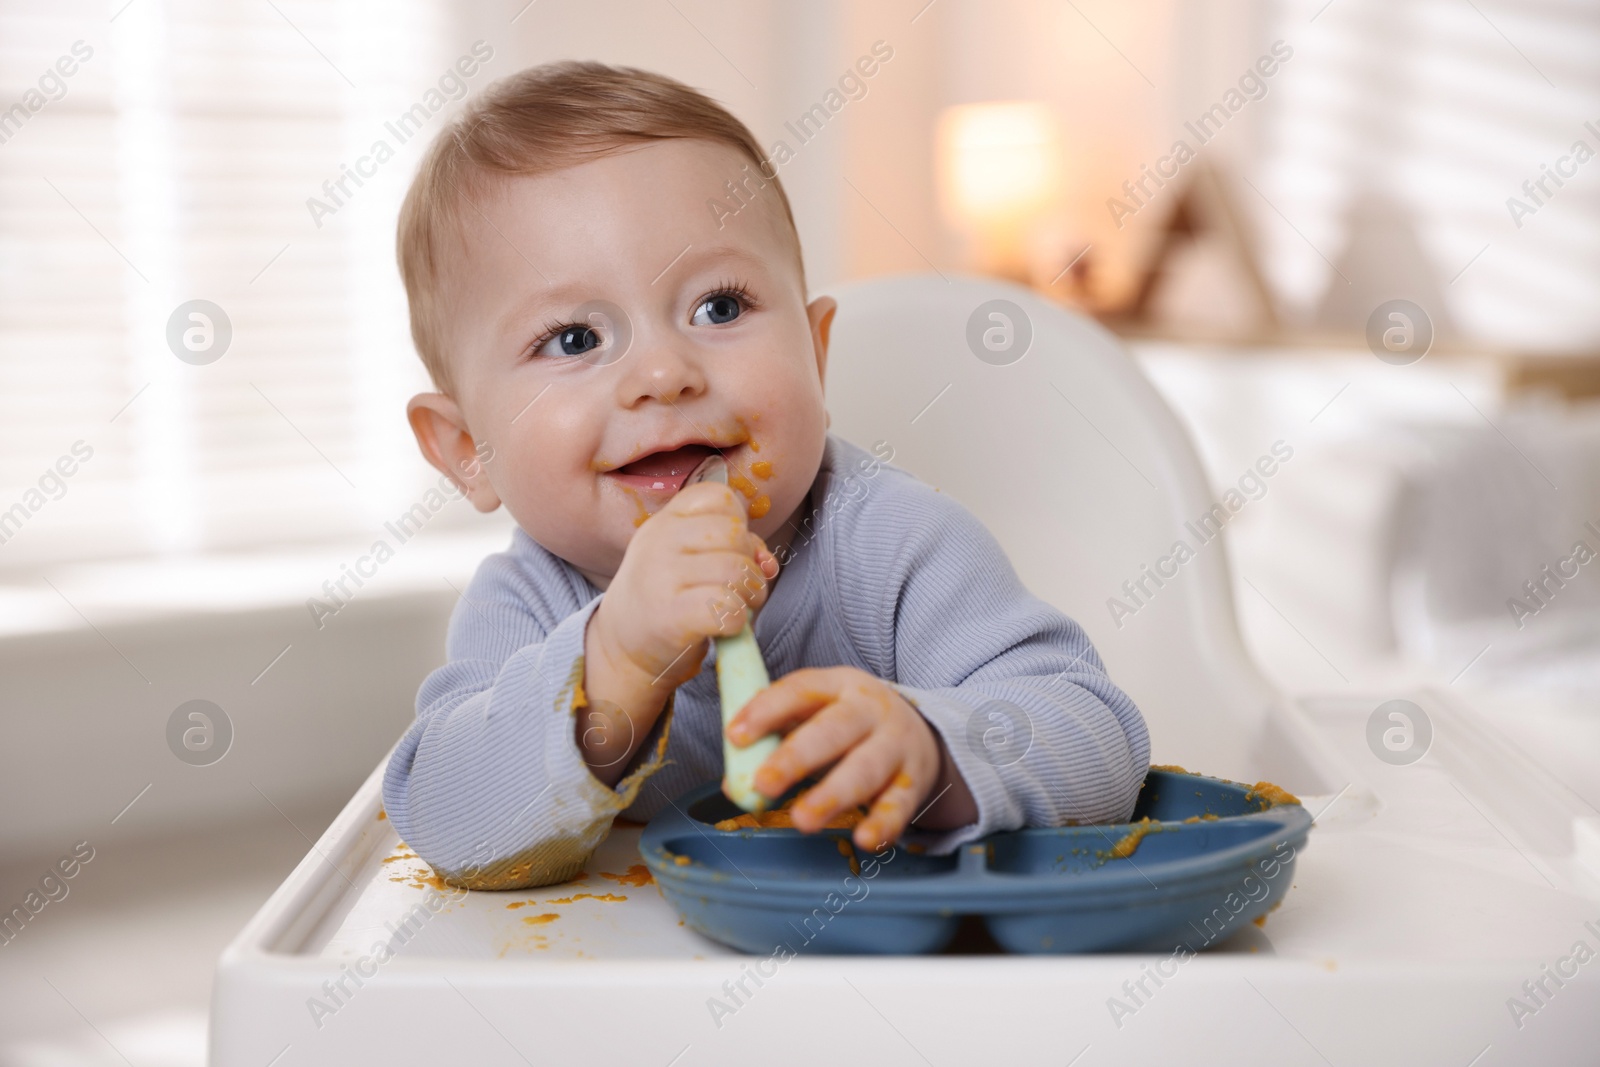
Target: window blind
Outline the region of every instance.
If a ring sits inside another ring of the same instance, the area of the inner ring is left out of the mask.
[[[412,506],[438,478],[421,460],[404,419],[405,400],[428,383],[412,348],[393,250],[395,214],[419,154],[460,101],[447,98],[406,144],[387,134],[384,125],[422,101],[438,101],[440,78],[473,44],[458,40],[445,3],[271,2],[223,4],[170,0],[42,5],[0,0],[0,573],[78,559],[189,553],[363,536]],[[307,204],[385,137],[396,153],[319,217]],[[460,83],[465,94],[500,76],[491,58]],[[187,330],[194,342],[232,335],[219,358],[184,347]],[[193,300],[222,311],[177,316],[177,345],[168,341],[175,312]],[[471,511],[449,507],[434,522],[465,522]]]
[[[1296,53],[1269,101],[1253,174],[1258,188],[1240,194],[1260,225],[1263,258],[1279,292],[1317,326],[1359,330],[1376,304],[1399,296],[1427,307],[1440,336],[1489,349],[1591,354],[1600,343],[1600,305],[1591,297],[1600,281],[1600,130],[1600,11],[1579,0],[1520,5],[1499,0],[1422,0],[1398,4],[1375,0],[1278,0],[1267,9],[1267,37],[1289,40]]]

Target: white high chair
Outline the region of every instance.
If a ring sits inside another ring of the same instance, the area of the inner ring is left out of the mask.
[[[697,1064],[830,1062],[844,1050],[894,1063],[1109,1062],[1447,1064],[1506,1062],[1590,1063],[1600,982],[1571,982],[1516,1028],[1505,1003],[1581,938],[1600,948],[1594,833],[1580,804],[1446,699],[1412,694],[1433,720],[1434,748],[1421,763],[1391,767],[1366,749],[1367,715],[1392,693],[1298,705],[1271,689],[1238,639],[1222,540],[1202,544],[1191,527],[1217,503],[1182,429],[1112,335],[1021,288],[986,280],[914,275],[842,285],[826,382],[833,431],[864,446],[887,441],[895,463],[959,499],[995,532],[1026,584],[1086,627],[1113,676],[1145,712],[1156,761],[1242,781],[1271,780],[1301,795],[1318,819],[1285,905],[1267,922],[1173,968],[1166,956],[1019,957],[977,954],[906,958],[802,956],[752,980],[754,958],[736,954],[683,929],[656,889],[612,878],[638,862],[636,827],[617,826],[576,885],[437,898],[380,814],[380,765],[314,849],[222,956],[215,985],[211,1043],[217,1067],[400,1062]],[[1180,539],[1194,554],[1179,565],[1170,556]]]

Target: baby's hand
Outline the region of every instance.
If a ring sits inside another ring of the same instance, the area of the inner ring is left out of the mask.
[[[774,731],[788,731],[785,739],[755,773],[754,787],[774,799],[815,769],[837,760],[838,764],[790,809],[795,827],[809,833],[820,829],[837,813],[872,800],[868,815],[858,824],[853,835],[856,847],[876,851],[898,838],[928,794],[940,771],[940,748],[930,725],[895,689],[867,672],[851,667],[795,670],[752,698],[729,724],[728,736],[741,746]]]
[[[701,483],[683,488],[635,533],[591,623],[589,635],[612,667],[624,670],[662,696],[697,673],[707,651],[706,638],[737,633],[747,620],[748,613],[766,601],[769,579],[777,575],[778,562],[759,536],[750,532],[742,500],[724,484]]]

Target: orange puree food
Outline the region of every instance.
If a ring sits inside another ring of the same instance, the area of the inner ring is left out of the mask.
[[[777,809],[758,814],[746,813],[717,822],[715,828],[722,831],[749,829],[794,828],[792,814],[786,809]],[[825,824],[825,829],[853,829],[865,815],[860,810],[847,810],[836,815]]]
[[[1285,804],[1300,805],[1300,801],[1297,797],[1273,783],[1262,781],[1255,784],[1247,794],[1247,798],[1261,797],[1267,801],[1270,806]]]
[[[773,473],[771,461],[761,460],[751,464],[751,473],[756,477],[763,480],[770,479]]]
[[[1160,822],[1153,822],[1146,816],[1125,835],[1113,844],[1109,854],[1113,858],[1127,858],[1133,855],[1146,835],[1160,827]]]
[[[642,887],[653,883],[654,879],[648,868],[642,864],[632,864],[623,875],[601,871],[601,877],[625,885],[636,887]]]
[[[791,799],[776,809],[757,814],[745,812],[734,817],[717,822],[714,827],[721,831],[749,829],[794,828],[791,809],[799,797]],[[854,829],[866,815],[858,807],[838,813],[825,824],[825,829]]]
[[[850,839],[842,837],[836,840],[840,852],[848,861],[852,874],[859,876],[860,872],[860,866],[852,845]]]

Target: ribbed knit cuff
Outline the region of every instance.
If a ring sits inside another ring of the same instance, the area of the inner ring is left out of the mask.
[[[977,822],[945,832],[916,828],[917,840],[933,855],[949,854],[966,843],[1001,829],[1012,829],[1021,826],[1021,815],[1011,802],[997,766],[988,760],[981,745],[975,750],[968,736],[976,726],[981,737],[983,723],[973,723],[979,710],[942,692],[890,683],[930,724],[942,740],[946,750],[973,797],[978,811]],[[931,795],[923,801],[924,806],[932,803],[935,798]]]

